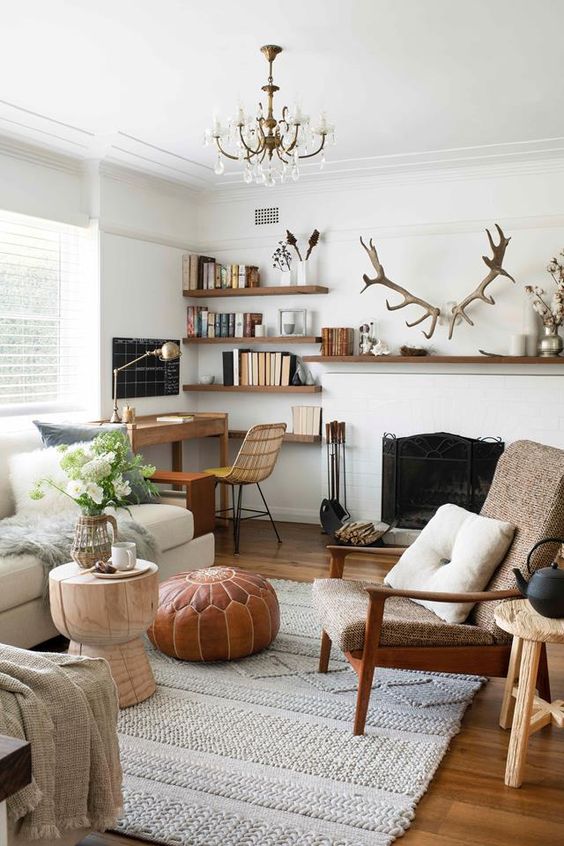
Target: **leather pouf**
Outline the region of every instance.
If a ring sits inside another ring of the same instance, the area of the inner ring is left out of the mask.
[[[192,661],[216,661],[242,658],[266,648],[278,634],[280,621],[279,604],[274,590],[270,583],[261,575],[230,567],[213,567],[175,575],[160,585],[159,606],[153,623],[148,632],[149,638],[157,649],[172,657]]]

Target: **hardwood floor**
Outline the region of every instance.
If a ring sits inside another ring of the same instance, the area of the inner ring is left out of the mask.
[[[465,716],[461,731],[454,739],[429,789],[417,807],[415,821],[406,835],[396,842],[410,846],[540,846],[564,846],[564,731],[546,727],[530,738],[524,786],[518,790],[504,786],[505,758],[510,734],[497,727],[503,687],[503,680],[491,680],[478,694]],[[235,560],[232,555],[230,530],[221,528],[217,532],[217,564],[231,564],[259,572],[268,577],[309,581],[327,574],[325,547],[326,539],[316,526],[284,523],[278,525],[284,544],[276,544],[270,525],[262,521],[248,521],[243,524],[241,535],[241,556]],[[549,662],[553,699],[564,698],[564,647],[549,648]],[[348,578],[379,579],[386,569],[374,562],[353,558],[348,560],[346,574]],[[85,846],[119,846],[126,838],[108,834],[91,836],[84,841]]]

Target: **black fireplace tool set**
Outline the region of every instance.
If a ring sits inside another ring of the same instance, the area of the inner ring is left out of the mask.
[[[362,546],[381,545],[380,539],[388,527],[381,524],[376,525],[369,521],[351,521],[347,505],[346,458],[346,423],[332,420],[325,426],[326,438],[327,478],[328,497],[322,500],[320,511],[320,522],[325,533],[333,537],[335,542],[347,545]]]

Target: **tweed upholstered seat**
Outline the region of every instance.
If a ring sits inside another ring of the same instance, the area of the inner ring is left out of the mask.
[[[493,644],[494,640],[491,632],[474,625],[447,623],[431,611],[408,599],[393,597],[387,601],[380,639],[380,646],[471,646]],[[345,653],[363,649],[368,603],[368,595],[364,588],[370,583],[338,579],[320,579],[315,581],[312,589],[313,605],[317,618],[333,642]]]

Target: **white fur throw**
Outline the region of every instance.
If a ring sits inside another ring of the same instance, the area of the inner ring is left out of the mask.
[[[67,495],[46,484],[41,488],[45,495],[42,499],[32,500],[29,495],[38,480],[44,478],[49,478],[64,489],[69,481],[67,476],[60,467],[61,453],[56,447],[49,447],[26,453],[13,454],[9,458],[9,468],[10,482],[18,515],[57,516],[67,512],[78,516],[80,509]]]
[[[393,588],[445,592],[471,592],[485,589],[512,542],[515,526],[509,523],[481,516],[452,504],[447,504],[440,507],[416,540],[403,554],[397,563],[386,576],[385,584]],[[461,623],[465,621],[475,603],[451,603],[414,600],[432,611],[448,623]]]

